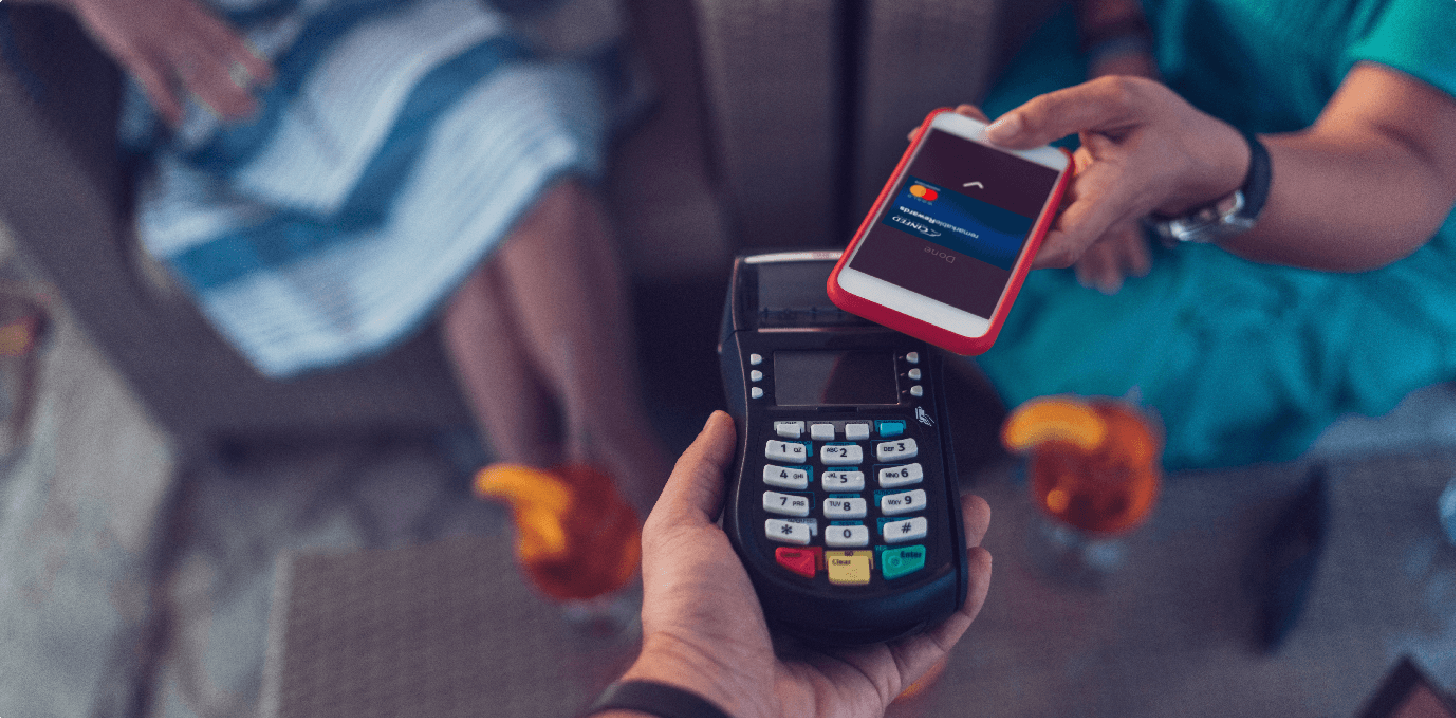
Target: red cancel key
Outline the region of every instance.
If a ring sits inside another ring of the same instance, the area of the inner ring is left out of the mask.
[[[816,572],[818,561],[817,555],[819,548],[809,549],[785,547],[776,548],[775,556],[779,565],[795,573],[808,578],[813,578]]]

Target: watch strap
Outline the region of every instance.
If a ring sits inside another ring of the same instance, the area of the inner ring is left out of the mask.
[[[1272,163],[1266,148],[1253,132],[1242,132],[1250,151],[1250,163],[1243,183],[1240,188],[1244,198],[1244,207],[1241,214],[1251,221],[1257,219],[1267,200],[1272,184]]]
[[[1232,195],[1234,207],[1222,209],[1218,208],[1229,198],[1222,199],[1213,204],[1198,207],[1179,217],[1148,216],[1144,221],[1166,243],[1188,242],[1201,243],[1218,241],[1240,234],[1253,226],[1266,204],[1272,184],[1272,165],[1268,152],[1256,135],[1250,132],[1241,132],[1249,149],[1250,159],[1243,182]]]
[[[728,714],[716,705],[691,691],[668,684],[648,681],[633,680],[617,682],[608,687],[584,715],[588,716],[607,710],[632,710],[663,718],[729,718]]]

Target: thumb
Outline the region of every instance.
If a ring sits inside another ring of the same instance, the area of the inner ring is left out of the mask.
[[[1087,131],[1104,133],[1140,123],[1150,88],[1144,86],[1155,82],[1142,78],[1108,76],[1089,81],[1073,87],[1037,96],[1018,107],[1005,113],[987,128],[986,136],[992,143],[1006,147],[1025,149],[1047,144],[1067,135]]]
[[[665,486],[648,519],[649,531],[654,525],[686,523],[710,523],[715,519],[721,506],[725,489],[726,473],[733,461],[736,438],[733,419],[721,410],[712,413],[698,436],[677,461]]]

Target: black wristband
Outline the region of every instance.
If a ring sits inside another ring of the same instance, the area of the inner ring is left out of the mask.
[[[585,716],[608,710],[633,710],[664,718],[729,718],[728,714],[714,704],[691,691],[667,684],[647,681],[620,681],[609,686],[587,711]]]
[[[1268,197],[1272,183],[1272,164],[1266,148],[1253,132],[1242,132],[1250,151],[1250,163],[1244,181],[1240,187],[1245,203],[1243,214],[1251,220],[1257,219]]]
[[[1167,218],[1152,214],[1144,219],[1145,224],[1170,246],[1178,242],[1209,243],[1220,242],[1249,230],[1254,226],[1266,203],[1272,186],[1272,164],[1266,149],[1252,132],[1241,132],[1250,153],[1249,164],[1243,182],[1231,196],[1192,210],[1179,217]]]

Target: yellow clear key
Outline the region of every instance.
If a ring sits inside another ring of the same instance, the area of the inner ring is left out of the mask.
[[[826,551],[825,556],[828,578],[831,584],[844,586],[857,585],[868,585],[873,567],[872,551]]]

